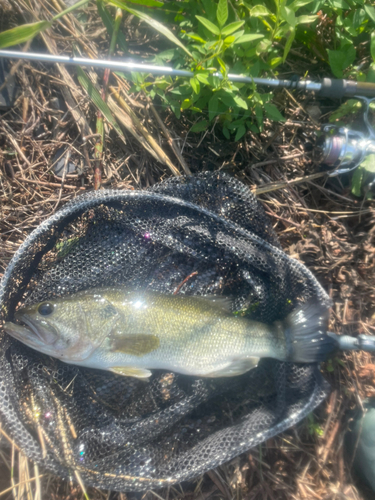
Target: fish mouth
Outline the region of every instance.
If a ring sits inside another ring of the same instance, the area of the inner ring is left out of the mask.
[[[16,313],[15,318],[24,324],[6,322],[4,326],[5,331],[18,340],[31,346],[40,349],[41,347],[53,344],[57,338],[57,333],[55,329],[52,325],[48,325],[48,329],[40,323],[36,324],[25,314]]]

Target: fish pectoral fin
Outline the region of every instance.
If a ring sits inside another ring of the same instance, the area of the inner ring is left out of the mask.
[[[209,377],[217,378],[222,377],[228,377],[241,375],[254,368],[257,366],[260,359],[259,357],[250,357],[252,358],[239,359],[235,360],[231,363],[224,367],[216,371],[210,373],[205,376]]]
[[[149,370],[140,368],[130,367],[112,367],[108,370],[116,374],[124,376],[128,376],[143,379],[149,378],[152,374],[153,373]]]
[[[159,347],[160,343],[160,339],[156,335],[150,334],[123,334],[117,331],[113,337],[111,348],[112,352],[119,352],[140,357],[151,352],[155,350]]]

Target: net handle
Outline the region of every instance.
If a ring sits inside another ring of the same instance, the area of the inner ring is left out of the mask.
[[[339,336],[331,332],[327,332],[330,337],[335,339],[337,343],[340,350],[349,351],[353,350],[358,351],[362,350],[368,352],[375,352],[375,337],[373,336],[362,334],[355,337],[344,335]]]

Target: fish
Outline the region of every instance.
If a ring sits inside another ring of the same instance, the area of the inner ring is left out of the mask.
[[[314,301],[299,304],[284,320],[268,324],[253,320],[247,316],[233,314],[230,309],[231,299],[226,297],[171,295],[150,291],[138,291],[123,287],[107,287],[86,290],[21,308],[15,314],[16,322],[6,322],[3,327],[7,333],[32,348],[70,364],[111,371],[119,375],[148,379],[155,368],[198,377],[227,377],[240,375],[256,367],[262,357],[299,363],[315,363],[325,360],[337,347],[336,341],[327,335],[328,317],[327,308]]]

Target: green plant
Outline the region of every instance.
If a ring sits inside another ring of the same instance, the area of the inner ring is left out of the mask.
[[[255,77],[265,70],[271,71],[285,61],[295,36],[295,25],[315,20],[316,16],[305,16],[297,17],[296,13],[302,6],[312,2],[306,0],[294,1],[288,7],[285,1],[276,0],[270,7],[249,2],[238,2],[234,3],[220,0],[216,3],[209,0],[196,1],[188,1],[171,3],[178,10],[172,22],[178,22],[180,29],[180,36],[194,58],[188,62],[179,50],[170,50],[160,54],[154,58],[154,63],[169,62],[176,67],[190,67],[196,75],[188,81],[184,80],[159,79],[151,89],[147,80],[139,75],[134,76],[134,91],[144,90],[154,99],[157,95],[165,104],[170,105],[178,117],[182,110],[190,110],[192,116],[196,121],[191,130],[197,132],[204,130],[212,123],[220,122],[224,137],[238,140],[249,130],[256,132],[262,131],[265,118],[278,121],[285,120],[275,105],[271,103],[272,93],[258,93],[255,85],[234,84],[227,79],[229,71]],[[272,42],[285,38],[285,46],[280,49]]]
[[[178,35],[192,56],[188,57],[178,48],[167,50],[156,55],[152,62],[159,64],[169,63],[176,68],[187,68],[195,72],[195,76],[188,81],[183,79],[160,78],[153,82],[146,75],[132,74],[133,92],[142,91],[172,109],[178,117],[187,110],[194,122],[191,132],[201,132],[213,124],[219,123],[225,137],[238,140],[249,130],[256,133],[262,130],[265,117],[278,122],[285,118],[271,101],[274,94],[257,92],[256,86],[231,83],[227,77],[229,72],[256,77],[266,72],[271,76],[288,57],[293,43],[303,45],[309,50],[316,45],[321,46],[326,32],[330,32],[330,37],[322,48],[322,59],[337,77],[350,76],[365,79],[366,75],[351,66],[356,57],[355,43],[369,42],[375,19],[375,9],[363,1],[351,1],[347,3],[337,0],[322,2],[306,0],[276,0],[259,4],[253,0],[235,2],[203,0],[199,1],[170,2],[170,12],[156,11],[155,16],[180,28]],[[325,26],[322,18],[331,20],[331,26]],[[371,48],[375,42],[371,37]],[[367,75],[371,77],[371,68]]]
[[[322,437],[324,433],[324,431],[321,427],[317,422],[312,412],[306,417],[308,433],[312,436],[321,437]]]
[[[375,155],[372,154],[367,156],[360,166],[358,166],[354,172],[352,179],[352,194],[358,197],[363,197],[363,194],[366,199],[373,199],[373,193],[367,189],[369,183],[374,180],[375,168]]]
[[[375,8],[366,0],[267,0],[261,3],[257,0],[173,0],[167,4],[156,0],[97,0],[98,11],[110,35],[114,28],[114,8],[119,8],[148,24],[150,29],[158,31],[171,45],[168,50],[160,51],[150,62],[191,70],[195,73],[191,79],[166,77],[153,78],[146,74],[132,73],[130,77],[133,92],[143,92],[163,105],[171,108],[178,118],[184,112],[194,123],[191,128],[191,132],[201,132],[214,125],[219,125],[225,138],[239,140],[249,130],[255,133],[262,131],[265,118],[277,121],[284,120],[282,113],[272,102],[273,93],[258,91],[255,84],[249,85],[234,83],[228,80],[229,72],[254,77],[262,75],[276,76],[281,65],[287,61],[294,46],[315,57],[338,78],[348,77],[375,82],[375,62],[364,69],[352,65],[362,56],[359,52],[367,47],[375,61]],[[26,41],[45,29],[63,15],[86,4],[90,0],[83,0],[48,21],[21,26],[0,34],[0,48]],[[117,39],[118,45],[126,52],[125,40],[120,30]],[[120,75],[126,79],[130,75]]]

